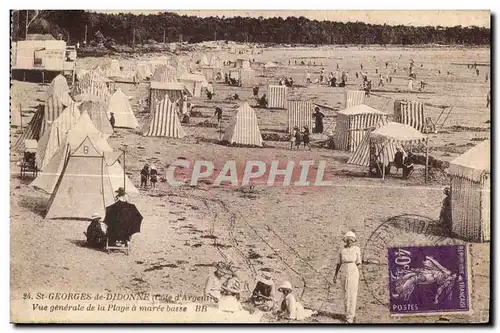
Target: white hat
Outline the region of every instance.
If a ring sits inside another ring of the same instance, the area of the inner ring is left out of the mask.
[[[153,170],[156,170],[156,167],[153,163],[150,168]]]
[[[285,289],[290,290],[292,290],[292,286],[290,282],[288,281],[284,281],[280,287],[279,286],[278,291],[280,291],[280,292]]]
[[[356,240],[356,236],[354,232],[350,231],[349,231],[344,235],[343,239],[345,240],[347,238],[354,238],[352,239]]]
[[[259,281],[267,285],[272,285],[274,284],[272,280],[272,276],[270,272],[266,271],[262,271],[259,277],[258,276],[258,281]]]
[[[91,218],[91,220],[97,219],[101,219],[101,216],[99,214],[95,213],[94,213]]]

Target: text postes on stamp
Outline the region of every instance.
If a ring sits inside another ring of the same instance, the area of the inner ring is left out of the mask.
[[[470,311],[469,286],[469,273],[467,247],[463,245],[446,245],[444,246],[429,246],[395,247],[388,249],[389,284],[390,314],[395,315],[428,314],[457,312],[461,313]]]

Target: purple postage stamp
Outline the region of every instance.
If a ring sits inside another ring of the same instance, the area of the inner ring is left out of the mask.
[[[400,315],[445,313],[456,312],[461,313],[470,311],[468,265],[467,258],[467,247],[463,245],[448,245],[446,246],[422,246],[389,248],[388,253],[390,308],[391,315]]]

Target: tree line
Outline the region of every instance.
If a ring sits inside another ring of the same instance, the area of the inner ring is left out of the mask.
[[[367,24],[362,22],[336,22],[311,20],[304,17],[273,18],[227,17],[211,17],[203,18],[172,13],[161,13],[154,15],[137,15],[129,13],[113,14],[91,12],[80,10],[42,10],[29,27],[29,33],[48,33],[73,43],[84,41],[87,31],[87,42],[94,44],[103,42],[128,45],[161,42],[176,42],[181,41],[191,43],[218,40],[257,43],[309,44],[368,44],[391,45],[443,44],[448,45],[490,45],[490,28],[478,27],[464,27],[460,26],[450,27],[431,26],[419,27],[399,25],[395,26]],[[11,11],[12,40],[23,40],[25,35],[26,14],[30,20],[34,15],[33,11]]]

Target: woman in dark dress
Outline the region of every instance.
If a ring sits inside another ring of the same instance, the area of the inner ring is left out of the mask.
[[[315,110],[314,114],[313,112],[313,116],[315,119],[315,127],[313,132],[316,133],[322,133],[323,131],[323,118],[326,116],[320,111],[319,107],[316,107]]]
[[[149,165],[147,164],[146,163],[140,173],[141,177],[141,184],[140,186],[142,189],[143,185],[145,187],[147,187],[147,183],[150,175],[149,170]]]

